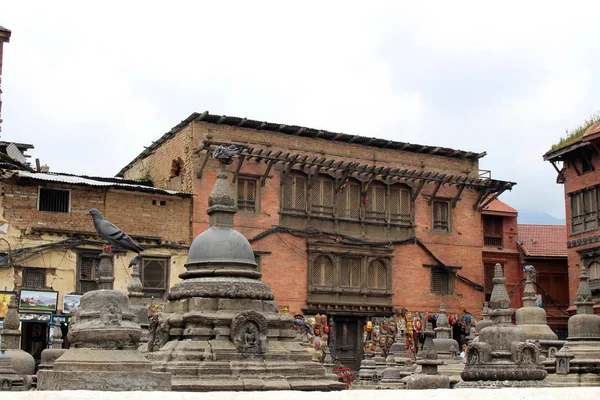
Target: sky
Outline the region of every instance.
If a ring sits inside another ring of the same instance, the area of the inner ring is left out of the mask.
[[[492,178],[517,182],[513,190],[502,195],[500,199],[522,212],[537,211],[564,219],[563,186],[556,184],[556,172],[541,156],[569,130],[600,109],[599,2],[461,2],[352,2],[180,1],[162,2],[144,1],[62,2],[0,0],[0,24],[12,31],[11,43],[5,44],[2,83],[2,140],[30,143],[36,148],[28,153],[50,167],[50,171],[111,177],[154,141],[193,112],[220,114],[477,152],[488,152],[480,161],[480,169],[491,170]]]

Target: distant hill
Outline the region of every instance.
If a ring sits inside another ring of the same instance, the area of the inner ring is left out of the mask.
[[[531,224],[554,225],[565,225],[565,219],[557,218],[547,213],[535,210],[518,210],[518,224]]]

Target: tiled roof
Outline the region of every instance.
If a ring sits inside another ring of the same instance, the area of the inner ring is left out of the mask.
[[[484,213],[486,212],[495,213],[503,213],[518,214],[518,211],[499,200],[495,199],[481,211]]]
[[[518,241],[526,256],[549,257],[567,257],[567,237],[565,225],[545,225],[523,224],[518,224]]]

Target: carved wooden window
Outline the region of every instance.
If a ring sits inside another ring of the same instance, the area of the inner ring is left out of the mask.
[[[453,289],[452,286],[452,276],[449,272],[442,268],[435,267],[431,269],[431,292],[437,294],[451,294]]]
[[[38,210],[41,211],[53,212],[68,213],[70,209],[70,190],[60,190],[56,189],[40,188],[39,191],[38,206]]]
[[[411,198],[409,190],[399,185],[393,185],[390,189],[389,202],[390,222],[392,223],[407,224],[405,225],[411,224]]]
[[[332,261],[329,257],[323,256],[319,256],[313,261],[312,274],[312,286],[331,287],[334,285],[334,266]]]
[[[237,206],[240,211],[254,213],[257,209],[257,182],[255,179],[241,178],[237,178]]]
[[[571,195],[571,229],[572,233],[576,233],[588,230],[597,229],[599,225],[598,220],[599,216],[598,211],[598,190],[593,188]]]
[[[143,293],[148,297],[153,296],[157,298],[164,298],[168,288],[168,275],[170,258],[150,258],[142,257],[140,265],[140,277],[143,287]]]
[[[336,212],[338,218],[358,220],[360,218],[361,196],[360,183],[350,179],[342,189],[336,194],[337,198],[337,208]]]
[[[310,188],[311,196],[311,214],[321,216],[333,216],[334,192],[334,181],[332,178],[325,176],[315,177],[315,181]]]
[[[380,260],[375,260],[370,262],[367,270],[367,287],[371,289],[387,289],[388,283],[387,269],[384,263]]]
[[[432,204],[433,220],[433,231],[442,232],[449,232],[449,205],[448,201],[434,200]]]
[[[77,292],[82,294],[94,290],[98,290],[98,284],[97,280],[98,276],[98,266],[100,262],[99,253],[83,253],[78,255],[78,273]]]
[[[46,286],[46,273],[45,269],[41,268],[23,268],[23,287],[29,289],[44,289]]]
[[[342,287],[360,288],[361,284],[361,259],[359,258],[341,257],[340,274],[340,280],[339,284]]]
[[[371,221],[384,222],[386,221],[386,188],[383,184],[377,183],[370,183],[366,191],[367,198],[365,203],[365,220]]]
[[[306,176],[298,174],[289,174],[283,179],[282,188],[282,200],[281,202],[283,211],[299,213],[306,213],[306,185],[307,181]]]

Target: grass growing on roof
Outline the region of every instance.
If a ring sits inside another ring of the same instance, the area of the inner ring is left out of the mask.
[[[600,121],[600,111],[593,114],[580,125],[570,130],[566,130],[566,137],[561,138],[559,142],[551,147],[550,151],[554,151],[567,146],[576,142],[580,140],[587,129],[592,125],[599,121]]]

